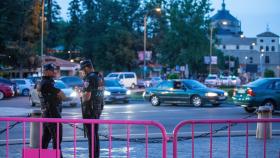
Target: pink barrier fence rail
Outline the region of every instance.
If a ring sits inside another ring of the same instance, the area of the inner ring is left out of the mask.
[[[77,151],[77,137],[76,139],[77,132],[76,130],[77,124],[99,124],[108,125],[109,135],[109,142],[108,157],[111,158],[112,156],[112,125],[127,125],[126,132],[126,137],[127,141],[126,146],[126,154],[128,158],[130,157],[130,129],[132,125],[141,125],[145,126],[145,132],[142,134],[145,135],[145,157],[148,158],[149,156],[148,152],[149,148],[148,149],[149,138],[148,127],[152,126],[155,127],[161,131],[162,143],[162,158],[167,158],[167,149],[166,149],[168,138],[166,131],[162,124],[158,123],[154,121],[143,121],[121,120],[105,120],[83,119],[56,119],[34,118],[23,118],[5,117],[0,118],[0,122],[6,122],[6,158],[9,158],[9,143],[10,135],[9,127],[11,122],[19,122],[23,123],[22,128],[23,126],[22,133],[22,140],[23,148],[27,148],[26,135],[26,123],[35,122],[40,123],[40,149],[39,147],[40,156],[39,158],[47,157],[49,158],[48,153],[43,150],[41,146],[42,130],[42,123],[57,123],[57,132],[59,127],[59,123],[65,124],[66,123],[71,123],[73,126],[74,135],[73,137],[74,141],[73,144],[73,148],[74,152],[73,157],[76,158],[77,156],[76,149]],[[56,155],[51,158],[60,158],[60,151],[56,149]],[[92,129],[92,138],[94,138],[94,134]],[[59,131],[57,135],[57,141],[59,138]],[[58,145],[58,140],[56,144]],[[92,157],[94,156],[92,153]]]
[[[209,146],[209,157],[212,158],[213,154],[213,135],[214,131],[213,129],[213,125],[224,124],[228,125],[227,126],[227,141],[228,139],[227,146],[227,151],[228,149],[227,157],[230,158],[231,156],[231,125],[234,124],[241,124],[245,125],[245,131],[246,147],[245,152],[243,157],[249,158],[249,153],[248,149],[249,145],[248,141],[249,133],[249,124],[264,123],[263,153],[263,157],[265,158],[267,157],[266,153],[267,145],[267,139],[266,141],[267,134],[267,130],[266,126],[268,126],[268,123],[280,123],[280,119],[233,119],[231,120],[193,120],[183,121],[178,124],[175,128],[173,132],[173,158],[181,157],[183,156],[178,156],[178,138],[180,133],[180,129],[188,125],[190,126],[191,131],[191,157],[194,158],[195,156],[195,126],[202,125],[208,125],[209,127],[209,137],[210,141]],[[280,158],[280,152],[279,154],[279,158]],[[200,151],[198,152],[202,152],[204,151]]]

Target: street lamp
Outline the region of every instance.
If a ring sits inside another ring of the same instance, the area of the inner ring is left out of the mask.
[[[263,76],[263,71],[262,58],[264,55],[263,51],[264,52],[263,48],[261,51],[262,53],[260,55],[260,71],[262,78]]]
[[[247,62],[248,58],[249,57],[245,56],[245,72],[247,72]]]
[[[45,5],[44,0],[42,0],[42,5],[41,3],[42,7],[41,5],[42,8],[41,13],[42,11],[41,15],[42,13],[41,20],[41,76],[43,76],[43,48],[44,50],[43,46],[44,34],[44,19],[45,21],[44,12],[44,3]]]
[[[214,28],[212,24],[211,23],[210,30],[210,56],[209,71],[210,76],[212,73],[212,48],[213,40],[212,42],[213,38],[213,30]]]
[[[147,38],[146,40],[147,36],[146,38],[147,34],[146,36],[147,32],[147,17],[149,13],[153,11],[160,12],[161,12],[161,8],[157,7],[157,8],[151,10],[147,12],[146,13],[144,16],[144,40],[143,38],[144,46],[144,52],[143,59],[144,57],[143,61],[144,59],[143,74],[143,79],[145,79],[146,75],[146,42]]]

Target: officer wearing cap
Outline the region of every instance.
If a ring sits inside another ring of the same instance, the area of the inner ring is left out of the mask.
[[[42,80],[37,88],[41,104],[42,117],[45,118],[61,118],[61,113],[62,107],[61,109],[62,100],[66,98],[65,97],[64,93],[59,89],[54,87],[55,82],[54,81],[56,66],[52,63],[44,65],[43,74]],[[43,149],[47,149],[50,141],[52,138],[52,143],[53,149],[57,149],[57,141],[59,145],[59,149],[61,149],[62,133],[62,126],[63,125],[59,124],[59,139],[58,141],[57,138],[57,124],[55,123],[44,123],[43,126],[42,147]],[[62,158],[62,153],[61,156]]]
[[[81,70],[85,73],[84,81],[84,85],[82,93],[82,108],[83,118],[86,119],[99,119],[103,108],[103,94],[104,88],[103,83],[103,79],[98,72],[95,72],[94,69],[92,62],[89,60],[85,60],[80,63]],[[98,131],[98,124],[94,124],[94,152],[92,150],[92,129],[91,124],[86,124],[84,125],[85,129],[85,132],[88,138],[89,158],[93,158],[93,154],[94,154],[94,158],[99,158],[100,147]]]

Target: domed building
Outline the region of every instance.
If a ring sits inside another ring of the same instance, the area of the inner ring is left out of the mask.
[[[212,27],[214,27],[218,36],[239,36],[242,34],[241,27],[241,22],[236,18],[232,15],[230,14],[229,10],[226,10],[226,6],[224,0],[223,0],[222,7],[222,9],[218,11],[215,15],[211,17],[211,23]]]
[[[211,26],[214,30],[216,36],[218,40],[215,44],[216,48],[222,51],[226,56],[230,56],[237,57],[240,65],[238,65],[240,74],[248,74],[251,76],[263,76],[265,70],[269,69],[274,71],[276,76],[280,77],[280,53],[279,36],[271,32],[268,25],[265,32],[259,34],[255,37],[245,37],[241,29],[241,22],[236,18],[230,14],[229,10],[226,10],[225,4],[224,0],[223,0],[222,5],[222,9],[218,11],[215,15],[211,17]],[[234,66],[231,61],[226,61],[225,64],[229,64],[229,67]]]

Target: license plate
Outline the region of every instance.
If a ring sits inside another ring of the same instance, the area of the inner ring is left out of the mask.
[[[116,99],[123,99],[125,97],[123,96],[116,96]]]
[[[239,89],[237,92],[241,94],[244,94],[245,92],[245,90],[243,89]]]
[[[221,96],[223,97],[220,97],[218,98],[222,100],[225,99],[225,96]]]

